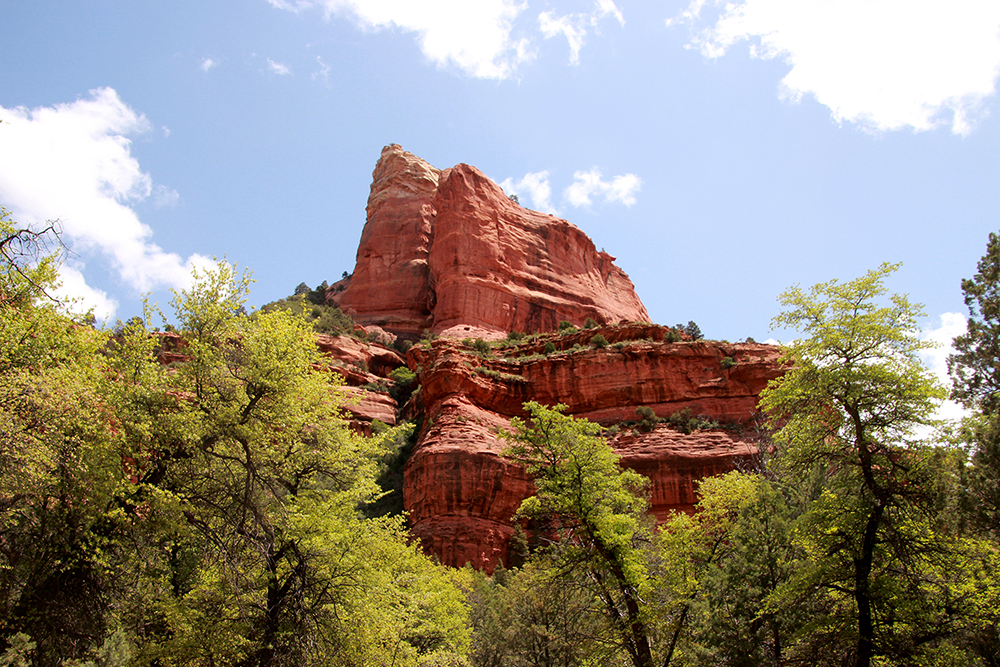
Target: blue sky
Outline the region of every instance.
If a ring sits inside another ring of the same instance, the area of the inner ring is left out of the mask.
[[[478,167],[530,207],[553,212],[577,224],[629,274],[654,321],[665,324],[695,320],[709,338],[788,337],[768,330],[781,291],[790,285],[853,278],[885,261],[904,263],[889,285],[927,306],[927,331],[962,323],[949,313],[963,313],[960,280],[973,274],[989,233],[1000,227],[1000,3],[989,1],[847,0],[666,0],[661,2],[494,0],[217,0],[73,1],[0,1],[0,201],[23,223],[59,218],[75,252],[64,274],[65,287],[114,320],[137,314],[143,291],[165,306],[171,288],[183,285],[191,265],[222,255],[255,272],[254,304],[288,295],[302,280],[313,286],[352,270],[373,168],[383,144],[398,143],[442,169],[463,161]]]

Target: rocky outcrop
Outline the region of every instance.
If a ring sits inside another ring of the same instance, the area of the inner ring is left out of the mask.
[[[398,353],[383,346],[366,342],[350,336],[316,335],[318,348],[331,364],[331,370],[344,378],[345,386],[341,389],[344,410],[348,413],[352,427],[369,435],[371,422],[376,420],[391,426],[396,425],[399,407],[394,399],[388,393],[389,383],[388,376],[395,369],[407,364]]]
[[[757,453],[752,425],[758,393],[781,372],[776,348],[767,345],[706,342],[663,342],[666,328],[647,325],[625,325],[536,338],[531,343],[507,346],[483,357],[459,341],[443,340],[413,348],[408,355],[411,367],[419,371],[426,426],[406,467],[403,494],[414,534],[445,563],[461,567],[467,561],[488,571],[506,557],[514,512],[533,489],[522,468],[501,457],[503,445],[497,433],[514,416],[524,416],[521,405],[530,399],[545,404],[565,403],[568,413],[609,426],[636,419],[636,407],[648,406],[662,419],[683,411],[717,421],[728,428],[686,434],[663,424],[646,433],[626,427],[611,439],[625,465],[650,477],[650,510],[661,520],[672,510],[690,510],[696,502],[697,479],[729,470]],[[607,347],[597,348],[588,343],[598,333],[606,339]],[[541,352],[549,341],[561,349],[547,355]]]
[[[386,146],[376,167],[355,269],[349,280],[328,293],[328,302],[338,305],[362,325],[376,324],[391,332],[414,338],[426,330],[436,334],[498,338],[510,331],[530,332],[554,330],[562,319],[582,325],[589,317],[597,322],[648,321],[648,315],[627,275],[579,229],[567,221],[518,206],[476,168],[463,164],[441,171],[395,145]]]
[[[385,147],[375,168],[367,208],[367,219],[358,249],[355,269],[344,290],[329,292],[328,301],[339,306],[362,324],[377,324],[390,331],[418,334],[433,324],[433,298],[429,257],[436,214],[435,200],[441,171],[394,145]]]
[[[440,171],[394,144],[384,149],[376,167],[354,273],[330,288],[325,297],[353,317],[363,339],[389,344],[397,335],[414,341],[427,331],[442,337],[410,348],[405,362],[418,376],[419,389],[402,412],[424,425],[404,470],[402,494],[414,536],[443,562],[458,567],[467,562],[489,571],[508,556],[514,513],[534,489],[523,468],[502,457],[503,443],[499,434],[531,399],[547,405],[566,404],[568,413],[602,424],[625,465],[649,477],[650,510],[659,519],[694,508],[698,479],[726,471],[756,455],[755,418],[758,394],[782,371],[776,347],[676,339],[676,332],[652,324],[627,275],[579,229],[566,221],[521,207],[474,167],[462,164]],[[320,337],[320,346],[347,381],[353,427],[366,432],[373,419],[394,424],[400,413],[385,378],[404,360],[388,347],[347,337]],[[691,431],[690,424],[629,425],[639,406],[649,407],[660,419],[685,413],[717,421],[721,427]],[[581,326],[590,318],[598,328],[555,333],[562,319]],[[520,342],[498,340],[513,332],[538,333]],[[475,340],[495,340],[493,349]]]

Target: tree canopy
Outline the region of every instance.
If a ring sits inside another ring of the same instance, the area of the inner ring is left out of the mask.
[[[340,376],[315,348],[315,323],[330,314],[308,310],[306,294],[247,314],[250,274],[224,261],[196,275],[172,300],[173,332],[160,334],[151,324],[156,307],[104,331],[55,298],[61,247],[55,226],[27,230],[0,214],[0,664],[81,667],[93,665],[359,665],[465,667],[740,665],[996,665],[1000,649],[1000,415],[997,404],[1000,387],[1000,237],[992,235],[975,277],[962,282],[971,322],[950,360],[954,396],[972,413],[952,435],[935,430],[934,408],[945,394],[919,362],[918,305],[884,287],[896,265],[883,265],[856,280],[786,290],[775,325],[797,329],[802,337],[787,347],[787,371],[760,396],[768,418],[754,456],[739,469],[700,481],[696,512],[676,512],[657,527],[647,513],[649,480],[623,467],[600,425],[530,401],[504,432],[505,456],[524,465],[537,490],[515,516],[521,559],[486,575],[441,567],[412,542],[402,513],[371,511],[384,494],[377,482],[381,461],[408,436],[409,424],[363,436],[347,427]],[[638,434],[690,425],[639,409]],[[413,389],[415,374],[401,368],[391,374],[401,399]]]
[[[108,332],[75,323],[53,298],[57,259],[3,214],[0,275],[0,660],[35,664],[280,665],[404,665],[461,659],[468,647],[467,610],[456,576],[430,561],[408,538],[402,516],[366,519],[361,507],[378,496],[377,463],[395,432],[364,438],[347,428],[339,377],[320,357],[308,322],[284,310],[245,315],[250,275],[225,262],[195,274],[191,288],[177,292],[172,302],[183,360],[165,366],[159,352],[164,337],[148,328],[150,312]]]

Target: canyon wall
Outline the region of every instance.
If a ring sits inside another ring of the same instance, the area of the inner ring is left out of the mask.
[[[521,207],[476,168],[462,164],[441,171],[394,144],[385,148],[375,168],[355,271],[327,291],[327,302],[343,308],[364,331],[386,344],[427,338],[402,356],[383,345],[347,337],[320,337],[320,348],[333,358],[355,400],[348,408],[355,428],[366,432],[374,419],[393,425],[405,417],[423,425],[404,469],[402,496],[414,536],[443,562],[458,567],[468,562],[489,572],[508,556],[515,511],[534,490],[522,467],[504,458],[500,433],[527,401],[566,405],[568,414],[600,423],[625,464],[650,478],[650,511],[661,521],[674,510],[691,511],[697,501],[697,480],[752,460],[757,451],[756,412],[758,394],[782,372],[777,347],[759,344],[682,340],[669,328],[653,325],[628,276],[578,228],[566,221]],[[417,374],[418,391],[403,407],[388,394],[390,371],[404,363]],[[684,414],[718,422],[716,427],[691,431],[684,424],[630,425],[643,405],[662,418]],[[579,326],[590,320],[590,329],[555,331],[563,320]],[[534,334],[519,340],[504,338],[509,331]]]
[[[666,328],[647,325],[622,325],[540,337],[527,344],[499,347],[485,357],[456,340],[441,340],[413,348],[408,355],[411,367],[418,370],[425,426],[405,471],[403,494],[414,534],[444,562],[457,567],[469,562],[488,571],[507,558],[513,516],[522,500],[533,492],[523,469],[500,456],[504,445],[498,433],[514,416],[523,417],[522,403],[533,400],[548,405],[563,403],[569,414],[611,427],[638,419],[635,408],[648,405],[660,419],[682,412],[719,423],[719,428],[684,433],[662,422],[646,433],[633,426],[611,428],[609,441],[621,456],[623,465],[650,477],[650,510],[661,521],[673,510],[691,510],[696,502],[697,479],[733,469],[740,461],[749,463],[757,452],[755,424],[757,394],[781,372],[775,347],[751,343],[665,342]],[[541,352],[546,342],[559,343],[562,349],[547,355]],[[588,343],[598,333],[609,343],[606,347],[594,347]]]
[[[425,331],[442,335],[498,338],[510,331],[532,332],[554,330],[562,319],[581,325],[589,318],[601,323],[650,320],[627,275],[614,264],[614,257],[597,249],[580,229],[564,220],[521,207],[476,168],[463,164],[440,171],[396,145],[386,146],[376,166],[354,273],[329,292],[327,301],[342,308],[361,325],[376,325],[392,333],[416,339]]]

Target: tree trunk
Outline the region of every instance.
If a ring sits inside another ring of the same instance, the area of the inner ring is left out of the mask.
[[[878,500],[869,516],[865,529],[860,557],[854,558],[855,572],[855,597],[858,613],[857,667],[870,667],[875,650],[871,592],[870,587],[877,533],[884,510],[882,503]]]

